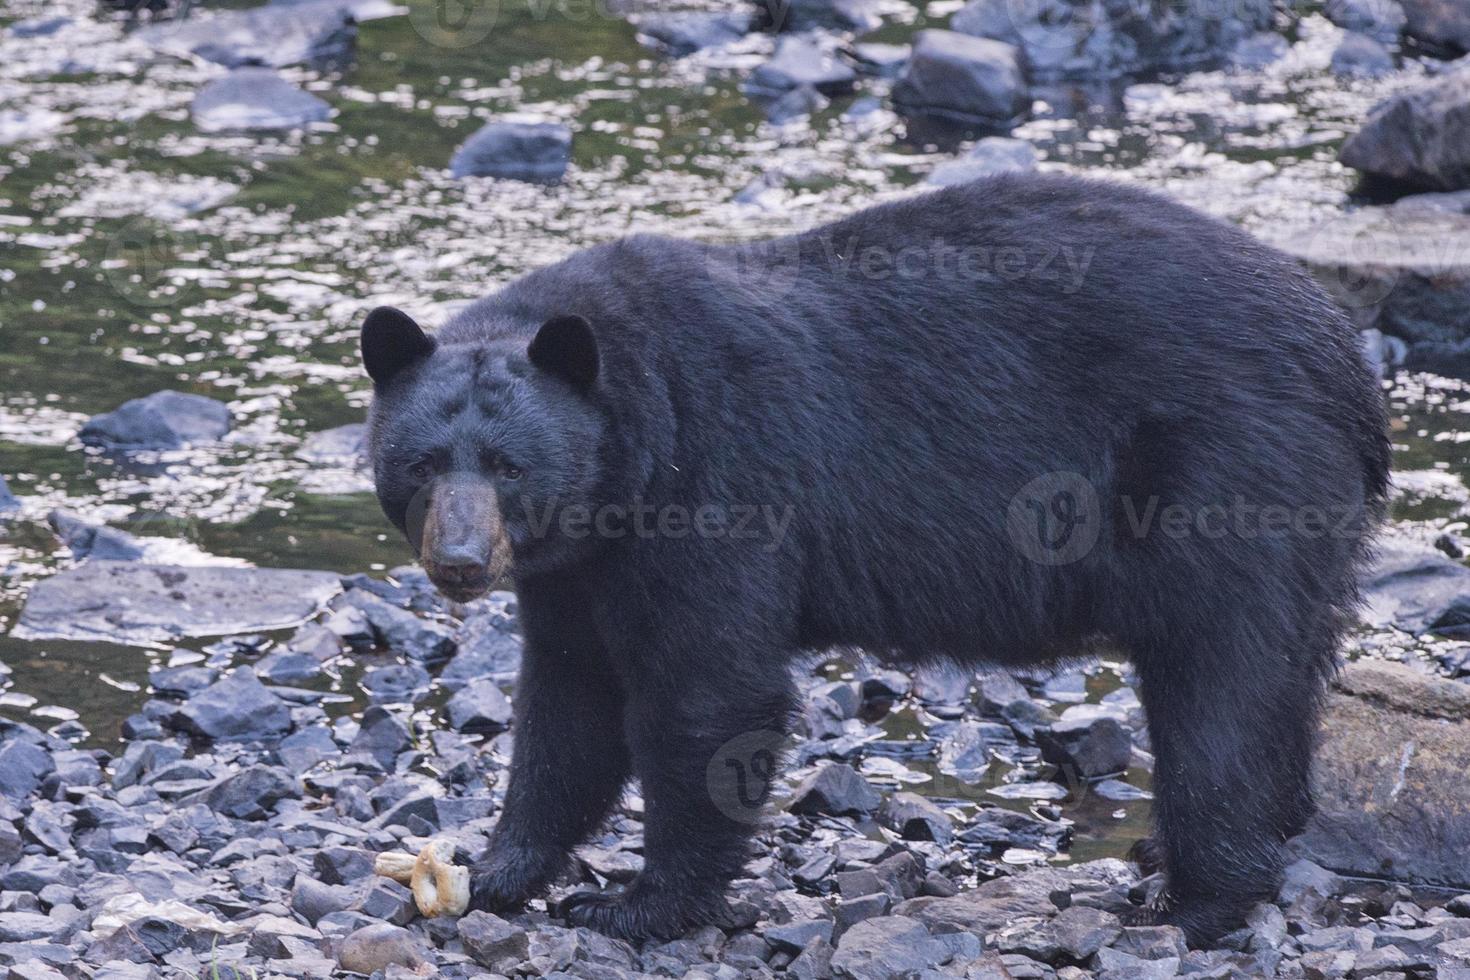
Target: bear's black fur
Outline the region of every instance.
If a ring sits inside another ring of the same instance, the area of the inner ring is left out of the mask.
[[[450,594],[478,595],[498,558],[514,579],[526,636],[510,786],[492,843],[474,878],[478,907],[513,907],[546,886],[636,776],[646,801],[644,871],[621,893],[574,895],[567,918],[623,936],[669,935],[711,918],[746,858],[751,813],[765,800],[769,768],[760,767],[798,702],[788,668],[802,652],[857,646],[889,660],[1025,667],[1077,655],[1101,642],[1134,662],[1156,757],[1155,846],[1168,886],[1143,919],[1180,924],[1196,942],[1228,930],[1277,884],[1283,844],[1310,816],[1308,773],[1320,696],[1357,602],[1356,571],[1384,502],[1389,460],[1383,404],[1350,325],[1294,263],[1240,231],[1141,190],[1056,176],[1003,176],[879,206],[799,236],[737,247],[638,236],[583,251],[470,306],[431,338],[397,311],[375,311],[364,328],[364,353],[376,386],[371,449],[385,512],[426,550],[425,563]],[[454,479],[475,483],[492,514],[448,505]],[[443,505],[432,523],[456,548],[428,541],[414,513]]]

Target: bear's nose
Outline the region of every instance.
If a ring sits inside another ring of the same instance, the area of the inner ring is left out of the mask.
[[[437,552],[432,559],[436,570],[442,578],[459,583],[471,582],[483,578],[487,573],[487,562],[469,549],[446,549]]]

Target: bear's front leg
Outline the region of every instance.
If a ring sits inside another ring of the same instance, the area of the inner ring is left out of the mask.
[[[666,651],[642,661],[651,666],[628,684],[627,735],[645,801],[645,868],[623,892],[573,894],[562,906],[568,922],[627,939],[676,936],[712,920],[723,910],[726,887],[748,858],[748,843],[776,777],[780,751],[796,699],[784,660],[755,644],[743,647],[717,642],[699,651]],[[713,626],[707,633],[719,638],[722,631]]]
[[[624,700],[620,680],[611,668],[585,612],[585,601],[546,586],[520,588],[518,596],[526,642],[515,698],[514,749],[506,800],[488,849],[471,871],[471,908],[496,911],[518,906],[541,891],[563,868],[569,855],[604,819],[619,796],[630,771],[629,753],[623,737]]]

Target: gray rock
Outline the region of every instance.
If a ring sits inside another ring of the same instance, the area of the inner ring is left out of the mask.
[[[811,85],[803,85],[788,91],[776,99],[765,101],[764,110],[768,119],[776,125],[782,125],[824,110],[831,102]]]
[[[432,679],[426,670],[416,664],[396,664],[383,667],[372,668],[363,675],[360,685],[374,701],[386,703],[413,703],[423,699],[427,695]]]
[[[766,21],[765,26],[780,31],[836,30],[863,33],[876,29],[881,24],[880,5],[874,0],[758,0],[758,5]]]
[[[513,712],[509,701],[493,681],[477,681],[470,684],[450,698],[446,705],[446,709],[451,727],[458,731],[469,733],[479,733],[499,731],[509,727]]]
[[[56,769],[51,755],[44,749],[28,742],[13,738],[0,747],[0,795],[11,802],[19,804],[38,791],[44,779]]]
[[[3,512],[20,508],[20,502],[12,493],[9,488],[3,475],[0,475],[0,512]]]
[[[414,934],[399,926],[384,922],[361,928],[347,935],[341,942],[338,953],[338,962],[343,970],[366,975],[396,966],[418,969],[434,962],[424,945]]]
[[[528,958],[530,938],[525,927],[512,924],[495,915],[480,911],[472,911],[458,920],[457,926],[459,939],[475,962],[493,971],[509,974]]]
[[[355,847],[331,846],[320,849],[313,858],[313,867],[322,881],[330,885],[343,885],[355,883],[372,875],[375,857],[371,851]]]
[[[877,816],[879,824],[897,832],[903,839],[933,841],[942,845],[949,843],[953,836],[953,820],[937,804],[917,794],[908,792],[898,792],[889,796],[880,807]]]
[[[1037,728],[1034,734],[1044,760],[1059,768],[1064,779],[1093,779],[1125,771],[1131,758],[1132,744],[1128,732],[1115,718],[1101,714],[1064,717],[1048,726]]]
[[[84,444],[124,451],[176,449],[186,445],[215,442],[229,432],[232,424],[229,407],[221,402],[198,395],[166,390],[126,402],[114,411],[93,417],[80,430],[79,437]]]
[[[976,936],[932,936],[921,922],[899,915],[860,921],[842,935],[831,961],[832,968],[836,975],[857,980],[889,980],[918,975],[924,971],[938,968],[949,962],[961,947],[955,942],[967,940],[974,945],[973,955],[979,956],[980,942]]]
[[[273,684],[295,685],[310,681],[322,675],[322,664],[317,658],[287,650],[282,650],[271,653],[255,663],[254,670],[258,677]]]
[[[1188,946],[1182,929],[1175,926],[1131,926],[1124,928],[1111,945],[1116,950],[1144,960],[1166,960],[1171,958],[1177,961],[1187,954]]]
[[[922,30],[916,36],[912,56],[892,92],[893,103],[905,116],[931,117],[968,124],[1008,128],[1028,112],[1030,103],[1016,48],[1009,44],[950,31]]]
[[[1228,59],[1231,65],[1239,69],[1252,70],[1262,69],[1283,59],[1290,52],[1290,44],[1284,37],[1273,32],[1264,31],[1244,38],[1237,42],[1230,51]]]
[[[505,681],[513,680],[518,674],[522,656],[522,640],[498,624],[498,617],[491,615],[479,615],[468,618],[453,636],[458,650],[437,677],[441,685],[455,689],[475,680],[486,679]]]
[[[314,925],[324,916],[348,909],[355,900],[352,890],[342,886],[326,884],[304,875],[298,875],[292,887],[290,905],[292,911]]]
[[[1390,73],[1394,68],[1393,56],[1382,43],[1369,35],[1351,32],[1344,35],[1331,57],[1331,68],[1334,73],[1340,76],[1374,78]]]
[[[353,905],[353,909],[371,918],[383,920],[402,926],[412,921],[418,914],[412,892],[405,886],[387,878],[377,877],[370,882],[362,895]]]
[[[1031,144],[1024,140],[1002,137],[988,137],[978,141],[970,151],[958,159],[941,163],[926,179],[927,183],[942,186],[959,184],[1002,173],[1029,172],[1037,168],[1038,156]]]
[[[1369,608],[1365,618],[1376,625],[1396,627],[1416,635],[1431,632],[1453,637],[1470,636],[1470,569],[1433,551],[1413,551],[1385,547],[1374,566],[1364,578],[1363,587]]]
[[[1416,189],[1452,191],[1470,187],[1470,71],[1453,71],[1390,97],[1372,110],[1362,128],[1344,143],[1339,156],[1343,163],[1373,177]]]
[[[1470,805],[1458,785],[1470,761],[1470,686],[1421,674],[1406,666],[1384,662],[1357,661],[1347,665],[1328,700],[1313,777],[1317,812],[1297,845],[1300,855],[1336,872],[1462,889],[1470,888]]]
[[[218,781],[205,795],[204,802],[214,811],[229,817],[245,820],[264,820],[280,800],[300,798],[301,794],[300,784],[286,772],[275,767],[256,765]]]
[[[196,16],[139,30],[136,37],[160,51],[182,57],[195,56],[230,67],[260,65],[277,68],[301,63],[319,68],[340,66],[351,59],[356,41],[355,19],[350,8],[336,0],[318,0],[314,2],[278,3],[252,9],[217,12],[210,16]]]
[[[847,93],[853,88],[857,76],[853,69],[837,59],[833,53],[821,47],[814,38],[806,36],[785,36],[778,39],[773,56],[755,69],[746,83],[746,91],[771,98],[791,90],[806,87],[827,95]]]
[[[151,669],[148,675],[149,684],[155,693],[163,696],[185,698],[205,689],[218,680],[219,672],[213,668],[201,666],[180,666]]]
[[[31,38],[51,36],[75,22],[71,18],[64,16],[50,16],[33,18],[12,23],[7,29],[7,33],[13,38]]]
[[[12,635],[19,639],[104,640],[127,644],[165,643],[185,637],[216,636],[292,627],[315,613],[340,587],[338,576],[325,572],[209,566],[179,567],[93,560],[38,582],[32,588]]]
[[[1405,34],[1438,53],[1452,55],[1470,52],[1470,9],[1460,0],[1400,0],[1406,17]]]
[[[62,940],[76,930],[74,924],[65,919],[33,912],[2,912],[0,916],[0,942],[9,943],[20,943],[38,941]]]
[[[225,741],[244,741],[274,738],[285,734],[291,729],[291,715],[287,704],[261,684],[249,668],[237,668],[218,682],[193,696],[167,720],[172,726],[194,734]]]
[[[962,931],[982,934],[1000,929],[1023,917],[1042,917],[1054,915],[1057,911],[1051,895],[1071,892],[1075,886],[1067,876],[1052,869],[1042,869],[1024,874],[995,879],[952,897],[918,897],[904,902],[894,908],[895,914],[917,919],[936,931]]]
[[[458,148],[449,163],[452,177],[486,176],[538,182],[553,182],[562,179],[571,158],[572,134],[569,128],[559,123],[546,122],[532,123],[491,121]]]
[[[1334,23],[1350,32],[1362,33],[1385,43],[1393,43],[1398,40],[1406,23],[1406,14],[1399,0],[1327,0],[1323,13]]]
[[[895,78],[900,75],[910,56],[911,50],[910,45],[873,42],[852,44],[851,56],[859,70],[866,74],[887,78]]]
[[[354,423],[313,433],[307,436],[295,455],[306,462],[322,465],[338,465],[356,467],[363,465],[366,459],[366,440],[367,428],[364,423]]]
[[[786,952],[794,956],[800,953],[816,940],[829,944],[833,935],[834,924],[832,920],[823,918],[799,919],[766,929],[763,935],[766,941],[777,950]]]
[[[206,132],[277,130],[297,129],[329,119],[332,114],[331,106],[321,99],[294,86],[269,68],[240,67],[224,77],[208,83],[195,97],[191,104],[191,117],[198,128]]]
[[[1105,980],[1166,980],[1179,974],[1181,957],[1171,957],[1156,959],[1143,959],[1122,951],[1106,947],[1098,951],[1095,963],[1097,971],[1096,976]]]
[[[856,770],[844,763],[829,763],[822,766],[802,781],[793,794],[789,809],[793,814],[864,814],[873,812],[882,803],[882,797]]]
[[[1103,947],[1113,942],[1121,933],[1121,925],[1116,915],[1084,906],[1071,906],[1050,919],[1016,926],[1002,932],[998,937],[998,945],[1002,952],[1018,953],[1033,959],[1056,965],[1088,960]]]
[[[1162,11],[1130,4],[1106,4],[1083,0],[972,0],[950,20],[953,30],[1017,45],[1033,78],[1044,80],[1113,78],[1133,74],[1194,70],[1218,64],[1245,37],[1271,28],[1274,19],[1271,0],[1243,0],[1231,4],[1228,13],[1208,4],[1179,4]]]
[[[1454,195],[1419,195],[1389,207],[1365,207],[1310,228],[1283,228],[1269,235],[1270,242],[1302,262],[1338,304],[1350,313],[1360,329],[1375,329],[1413,344],[1410,355],[1425,342],[1456,346],[1470,337],[1470,216],[1457,209],[1461,200]]]
[[[446,627],[436,622],[423,620],[409,611],[397,607],[363,589],[354,589],[345,595],[339,605],[344,608],[355,607],[365,614],[381,644],[413,661],[432,667],[442,664],[452,655],[454,648],[453,633]]]
[[[363,753],[375,759],[384,771],[392,771],[398,755],[412,747],[412,738],[407,728],[396,717],[381,706],[373,705],[364,711],[359,730],[351,745],[351,750],[354,754]]]
[[[635,22],[639,40],[675,56],[684,56],[706,48],[724,45],[740,39],[752,29],[754,17],[748,12],[695,12],[656,14],[639,17]]]

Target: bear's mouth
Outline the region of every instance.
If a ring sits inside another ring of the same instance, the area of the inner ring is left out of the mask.
[[[467,603],[482,597],[490,591],[493,583],[489,575],[471,578],[449,577],[438,574],[432,569],[426,569],[431,581],[443,596],[457,603]]]

